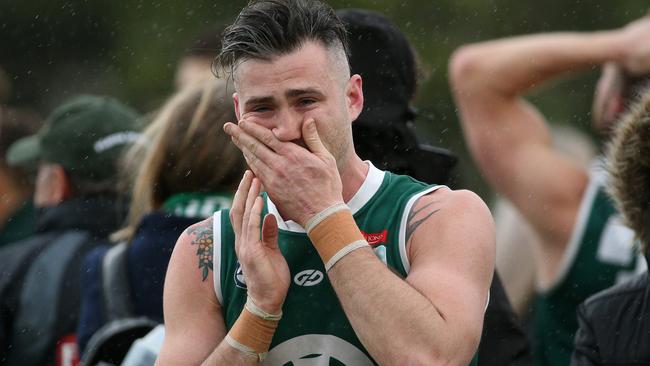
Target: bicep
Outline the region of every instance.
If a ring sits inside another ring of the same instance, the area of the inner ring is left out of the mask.
[[[196,249],[191,245],[191,240],[187,234],[183,232],[176,245],[171,258],[166,277],[163,300],[165,325],[165,337],[163,345],[158,361],[160,365],[174,364],[199,365],[211,354],[224,337],[226,332],[221,310],[212,287],[212,270],[205,280],[197,265]]]
[[[440,208],[425,224],[421,225],[413,235],[410,245],[411,270],[406,280],[416,289],[431,301],[443,318],[453,327],[461,332],[463,339],[473,339],[477,345],[481,332],[484,312],[494,266],[495,248],[494,227],[488,208],[471,192],[446,192],[452,194],[465,196],[442,203]],[[437,200],[436,193],[430,199]]]
[[[459,103],[461,118],[466,139],[475,161],[491,186],[504,195],[517,207],[543,238],[555,242],[566,242],[571,231],[580,202],[587,183],[587,174],[584,168],[579,166],[554,148],[547,122],[537,109],[523,99],[502,97],[482,98],[476,97],[464,97],[465,103]],[[552,209],[553,214],[548,213]]]

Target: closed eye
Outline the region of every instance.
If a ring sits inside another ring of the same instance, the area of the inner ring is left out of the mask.
[[[309,98],[303,98],[298,101],[298,106],[302,107],[306,107],[311,105],[317,102],[315,99]]]
[[[272,110],[270,106],[266,105],[255,105],[257,106],[253,106],[248,110],[251,112],[259,113],[263,113],[268,112]]]

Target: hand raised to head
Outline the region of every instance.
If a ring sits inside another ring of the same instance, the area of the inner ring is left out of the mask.
[[[624,70],[631,75],[638,76],[650,74],[650,12],[644,16],[630,23],[619,30],[622,37],[622,47],[624,47],[623,57],[620,63]]]

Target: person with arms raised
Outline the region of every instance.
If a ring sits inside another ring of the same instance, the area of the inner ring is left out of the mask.
[[[647,40],[650,35],[650,16],[646,16],[619,29],[586,33],[550,33],[507,38],[463,46],[456,51],[450,61],[450,78],[466,140],[477,164],[491,186],[512,202],[533,227],[540,240],[536,252],[539,287],[535,307],[535,358],[539,365],[569,365],[577,323],[575,312],[578,304],[591,295],[645,269],[645,262],[635,251],[632,233],[624,227],[604,189],[607,178],[602,163],[596,161],[591,170],[584,169],[553,148],[547,123],[542,113],[524,99],[524,94],[543,83],[566,74],[602,66],[603,72],[594,96],[593,120],[596,128],[607,136],[618,116],[625,109],[650,71],[650,54]]]

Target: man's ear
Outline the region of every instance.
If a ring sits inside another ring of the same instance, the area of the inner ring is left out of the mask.
[[[351,121],[356,120],[363,110],[364,100],[362,84],[362,79],[360,75],[355,74],[350,77],[347,83],[346,91],[346,95],[348,111]]]
[[[56,187],[54,194],[57,201],[62,202],[73,197],[73,189],[72,184],[68,175],[62,165],[56,164],[52,164],[52,174],[54,175],[54,179]]]
[[[39,207],[55,206],[72,197],[73,193],[72,184],[62,165],[56,164],[41,164],[37,175],[34,199],[35,204]]]
[[[605,114],[605,119],[612,121],[616,119],[619,115],[625,111],[625,101],[623,95],[621,91],[617,91],[611,95],[606,107]]]
[[[619,115],[625,108],[625,102],[623,96],[624,78],[619,65],[612,63],[608,63],[603,66],[601,76],[597,83],[592,110],[594,125],[595,129],[601,133],[607,134],[613,123]]]
[[[237,92],[233,93],[233,97],[235,113],[238,121],[231,121],[233,122],[237,122],[241,119],[241,115],[239,102],[239,98]]]

